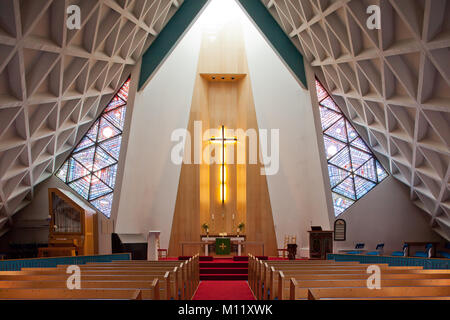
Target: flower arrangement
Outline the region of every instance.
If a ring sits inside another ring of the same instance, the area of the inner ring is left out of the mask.
[[[239,236],[240,231],[241,233],[245,227],[245,225],[242,221],[238,226],[237,232]]]
[[[209,233],[209,227],[207,223],[203,223],[202,228],[208,236]]]

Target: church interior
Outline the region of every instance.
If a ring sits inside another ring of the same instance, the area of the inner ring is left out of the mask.
[[[0,0],[0,300],[450,300],[450,0]]]

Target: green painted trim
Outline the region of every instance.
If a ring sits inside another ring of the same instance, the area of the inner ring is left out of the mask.
[[[307,82],[303,57],[301,54],[270,13],[261,0],[237,0],[263,34],[284,61],[294,74],[303,84],[307,88]]]
[[[450,259],[440,258],[431,258],[409,257],[384,256],[364,255],[341,254],[327,254],[327,260],[334,260],[338,262],[347,261],[356,261],[363,264],[387,264],[390,266],[421,266],[425,269],[450,269]]]
[[[117,261],[126,261],[131,260],[131,253],[121,253],[117,254],[103,255],[81,256],[58,257],[40,258],[25,259],[11,260],[0,260],[0,271],[19,271],[23,268],[55,268],[59,265],[82,265],[88,263],[99,263]]]
[[[139,91],[154,72],[160,65],[168,55],[182,36],[208,2],[210,0],[185,0],[165,26],[151,45],[143,55],[142,60],[141,70],[139,84]]]

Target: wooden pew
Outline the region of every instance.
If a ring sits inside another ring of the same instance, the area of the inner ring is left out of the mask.
[[[183,296],[190,298],[194,293],[199,284],[200,280],[199,258],[199,254],[193,255],[193,257],[186,261],[174,261],[170,260],[164,261],[145,261],[141,260],[123,261],[116,261],[109,263],[89,263],[85,266],[94,267],[102,267],[133,266],[137,267],[152,266],[172,266],[176,265],[179,266],[180,273],[184,278],[180,282],[183,286],[185,288]]]
[[[367,288],[367,279],[356,279],[322,280],[299,280],[291,277],[290,282],[290,286],[287,287],[280,296],[281,300],[290,299],[294,300],[299,299],[308,299],[308,289],[317,288]],[[380,284],[381,288],[392,287],[450,287],[450,278],[444,279],[418,279],[382,279]]]
[[[340,264],[284,264],[270,263],[272,264],[264,263],[263,265],[261,261],[261,265],[257,274],[256,285],[257,298],[259,299],[263,298],[268,300],[268,293],[271,288],[276,288],[276,283],[278,279],[274,273],[279,269],[286,271],[292,270],[293,272],[299,271],[303,271],[307,272],[308,270],[312,271],[321,270],[366,270],[369,265],[363,264],[342,265]],[[388,264],[380,264],[379,267],[384,270],[388,268]],[[420,269],[420,267],[414,267],[410,269]]]
[[[111,277],[118,276],[122,276],[122,280],[129,280],[131,275],[135,275],[147,276],[150,280],[157,279],[162,283],[159,287],[161,292],[160,295],[163,299],[185,299],[184,290],[180,289],[178,273],[179,273],[177,267],[172,270],[167,271],[169,268],[142,268],[138,270],[130,268],[98,269],[93,270],[86,268],[82,268],[80,265],[81,273],[81,278],[82,284],[89,277],[91,282],[95,276],[97,280],[103,280],[105,275]],[[0,272],[0,278],[8,275],[9,274],[13,276],[36,275],[41,277],[45,275],[49,276],[58,275],[63,275],[66,279],[70,276],[66,272],[66,266],[61,266],[56,268],[23,268],[22,271],[10,272]],[[181,292],[181,296],[177,297],[177,292]]]
[[[83,281],[81,284],[81,289],[129,289],[140,290],[142,300],[160,300],[167,293],[159,288],[159,279],[156,278],[151,281],[144,282],[138,281]],[[65,280],[53,281],[44,280],[32,281],[26,281],[14,280],[12,281],[0,281],[0,290],[7,289],[67,289],[67,285]]]
[[[343,265],[347,266],[356,265],[360,265],[359,262],[353,262],[355,261],[347,262],[337,262],[333,260],[293,260],[289,261],[283,260],[280,261],[276,260],[260,260],[253,256],[249,255],[249,284],[253,292],[257,292],[260,284],[258,281],[265,276],[263,274],[265,265],[270,266],[280,265],[281,266],[304,266],[329,265]]]
[[[346,273],[340,272],[333,273],[319,271],[315,274],[299,272],[294,272],[278,271],[278,284],[273,286],[274,289],[269,299],[289,299],[289,293],[290,279],[293,278],[297,281],[313,280],[320,278],[323,280],[362,280],[366,281],[369,277],[368,273],[354,270]],[[450,273],[429,273],[428,270],[397,270],[383,270],[382,277],[383,280],[398,279],[450,279]],[[432,270],[436,272],[441,270]]]
[[[102,300],[106,299],[123,300],[142,300],[142,294],[141,290],[119,289],[82,289],[78,290],[60,289],[51,289],[47,288],[37,289],[28,289],[4,289],[0,290],[0,300],[89,300],[93,299]],[[155,293],[159,291],[154,288]]]
[[[309,300],[332,299],[339,299],[343,298],[350,299],[372,299],[376,298],[389,299],[395,298],[400,299],[421,299],[425,298],[432,299],[446,299],[450,300],[450,287],[446,286],[429,286],[427,287],[383,287],[380,289],[372,289],[358,287],[354,288],[317,288],[307,289],[308,291],[307,295]],[[295,278],[291,285],[295,287]]]
[[[126,273],[142,275],[148,274],[149,270],[154,271],[158,270],[162,272],[168,270],[168,267],[177,266],[178,272],[174,270],[174,280],[170,280],[176,283],[172,291],[177,299],[191,299],[199,283],[199,271],[198,264],[199,256],[197,255],[187,261],[124,261],[120,263],[115,262],[109,263],[101,263],[81,265],[79,266],[83,275],[90,275],[94,274],[111,275],[115,274],[122,275]],[[54,272],[54,268],[24,268],[21,270],[31,273],[50,274]],[[57,269],[65,271],[67,266],[58,266]],[[179,292],[178,296],[175,294]]]
[[[306,271],[313,269],[314,271],[327,270],[334,270],[338,271],[349,270],[347,271],[355,270],[364,271],[365,274],[369,264],[361,264],[359,265],[346,266],[338,265],[323,266],[318,265],[313,268],[309,268],[305,266],[284,266],[274,265],[265,267],[264,272],[261,276],[261,280],[263,283],[259,287],[262,291],[263,299],[268,299],[269,290],[276,292],[278,284],[278,271],[282,270],[285,274],[288,273],[298,273],[302,271],[308,273],[312,273]],[[411,270],[423,270],[422,267],[390,267],[386,264],[380,264],[378,265],[383,273],[391,273],[404,270],[409,270],[406,272],[411,272]]]
[[[199,254],[186,261],[129,261],[80,265],[81,273],[81,290],[68,290],[66,282],[69,276],[66,272],[68,266],[58,266],[54,268],[24,268],[20,271],[8,271],[0,272],[0,299],[12,299],[143,299],[177,298],[182,299],[191,298],[199,282]],[[129,295],[130,293],[136,293],[136,297]],[[33,291],[33,294],[26,294]]]

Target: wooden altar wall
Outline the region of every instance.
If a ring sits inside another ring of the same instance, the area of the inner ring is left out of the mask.
[[[220,164],[182,164],[169,247],[169,256],[181,255],[181,241],[199,241],[202,232],[201,225],[205,222],[209,224],[211,233],[227,232],[235,235],[237,226],[241,222],[245,223],[245,233],[248,241],[263,241],[265,245],[265,255],[276,255],[276,238],[266,177],[260,174],[262,166],[257,164],[237,164],[237,146],[227,148],[226,156],[230,153],[228,148],[234,148],[234,165],[227,165],[227,200],[224,207],[219,200]],[[194,139],[194,121],[202,121],[203,133],[210,128],[218,128],[224,124],[225,128],[246,130],[251,127],[259,133],[246,57],[243,35],[240,22],[237,21],[217,32],[215,40],[211,40],[211,35],[204,32],[201,46],[188,127],[191,137],[191,157],[193,162],[196,153]],[[199,248],[185,249],[185,254],[199,253]],[[202,151],[208,146],[209,141],[202,141]],[[248,248],[259,254],[260,247]],[[221,219],[221,212],[224,208],[225,219]],[[245,154],[248,160],[248,140]],[[235,213],[234,222],[231,216]],[[243,142],[242,136],[238,144]],[[214,212],[214,220],[210,214]],[[258,141],[258,155],[260,154]],[[231,80],[232,75],[236,80]]]

